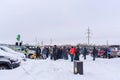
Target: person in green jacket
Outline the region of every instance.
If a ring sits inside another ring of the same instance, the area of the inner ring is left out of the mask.
[[[24,53],[27,59],[28,48],[25,48],[24,51]]]

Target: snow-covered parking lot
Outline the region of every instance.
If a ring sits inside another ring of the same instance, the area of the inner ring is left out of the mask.
[[[96,61],[92,61],[92,57],[88,56],[87,55],[87,60],[83,60],[83,58],[81,58],[81,61],[83,61],[84,71],[84,75],[78,75],[80,74],[74,75],[73,72],[73,62],[70,62],[70,60],[61,60],[53,61],[48,59],[46,60],[32,60],[28,59],[26,62],[22,62],[20,67],[17,68],[12,70],[1,70],[0,73],[0,80],[120,80],[120,58],[105,59],[101,58],[97,58]]]

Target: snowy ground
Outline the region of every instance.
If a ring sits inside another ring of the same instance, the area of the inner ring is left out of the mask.
[[[74,75],[73,72],[73,63],[68,60],[62,60],[52,61],[48,59],[46,60],[32,60],[28,59],[26,62],[22,62],[21,66],[15,69],[11,70],[1,70],[0,73],[0,80],[120,80],[120,58],[105,59],[101,58],[97,58],[96,61],[92,61],[92,57],[88,56],[87,55],[87,60],[83,60],[83,58],[81,58],[81,61],[83,61],[84,67],[84,75],[78,75],[80,74]]]

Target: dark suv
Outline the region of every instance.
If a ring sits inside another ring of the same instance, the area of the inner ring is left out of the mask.
[[[20,65],[20,61],[17,59],[12,58],[4,56],[0,56],[0,70],[11,69],[18,67]]]

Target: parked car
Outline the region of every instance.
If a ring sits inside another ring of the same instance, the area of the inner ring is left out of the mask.
[[[104,48],[100,48],[99,50],[98,48],[98,52],[97,57],[103,57],[104,53],[105,53],[105,49]]]
[[[14,55],[20,60],[24,60],[25,62],[26,58],[25,55],[23,53],[17,52],[6,46],[0,46],[0,49],[5,52],[9,54],[13,54]]]
[[[36,57],[35,51],[33,50],[29,50],[27,55],[29,59],[30,58],[31,59],[35,59]]]
[[[111,48],[111,57],[120,57],[120,52],[119,48],[113,47],[115,48]]]
[[[113,45],[109,46],[111,51],[111,57],[120,57],[120,45]]]
[[[1,50],[0,51],[0,70],[3,69],[12,69],[18,67],[20,65],[21,61],[18,59],[17,58],[15,55],[11,54],[9,54]]]
[[[27,57],[31,59],[35,59],[36,57],[36,46],[26,46],[26,47],[28,50]]]
[[[117,53],[118,57],[120,57],[120,51],[119,49]]]
[[[11,69],[15,68],[19,66],[20,66],[20,61],[18,59],[7,57],[9,56],[0,56],[0,70]]]

